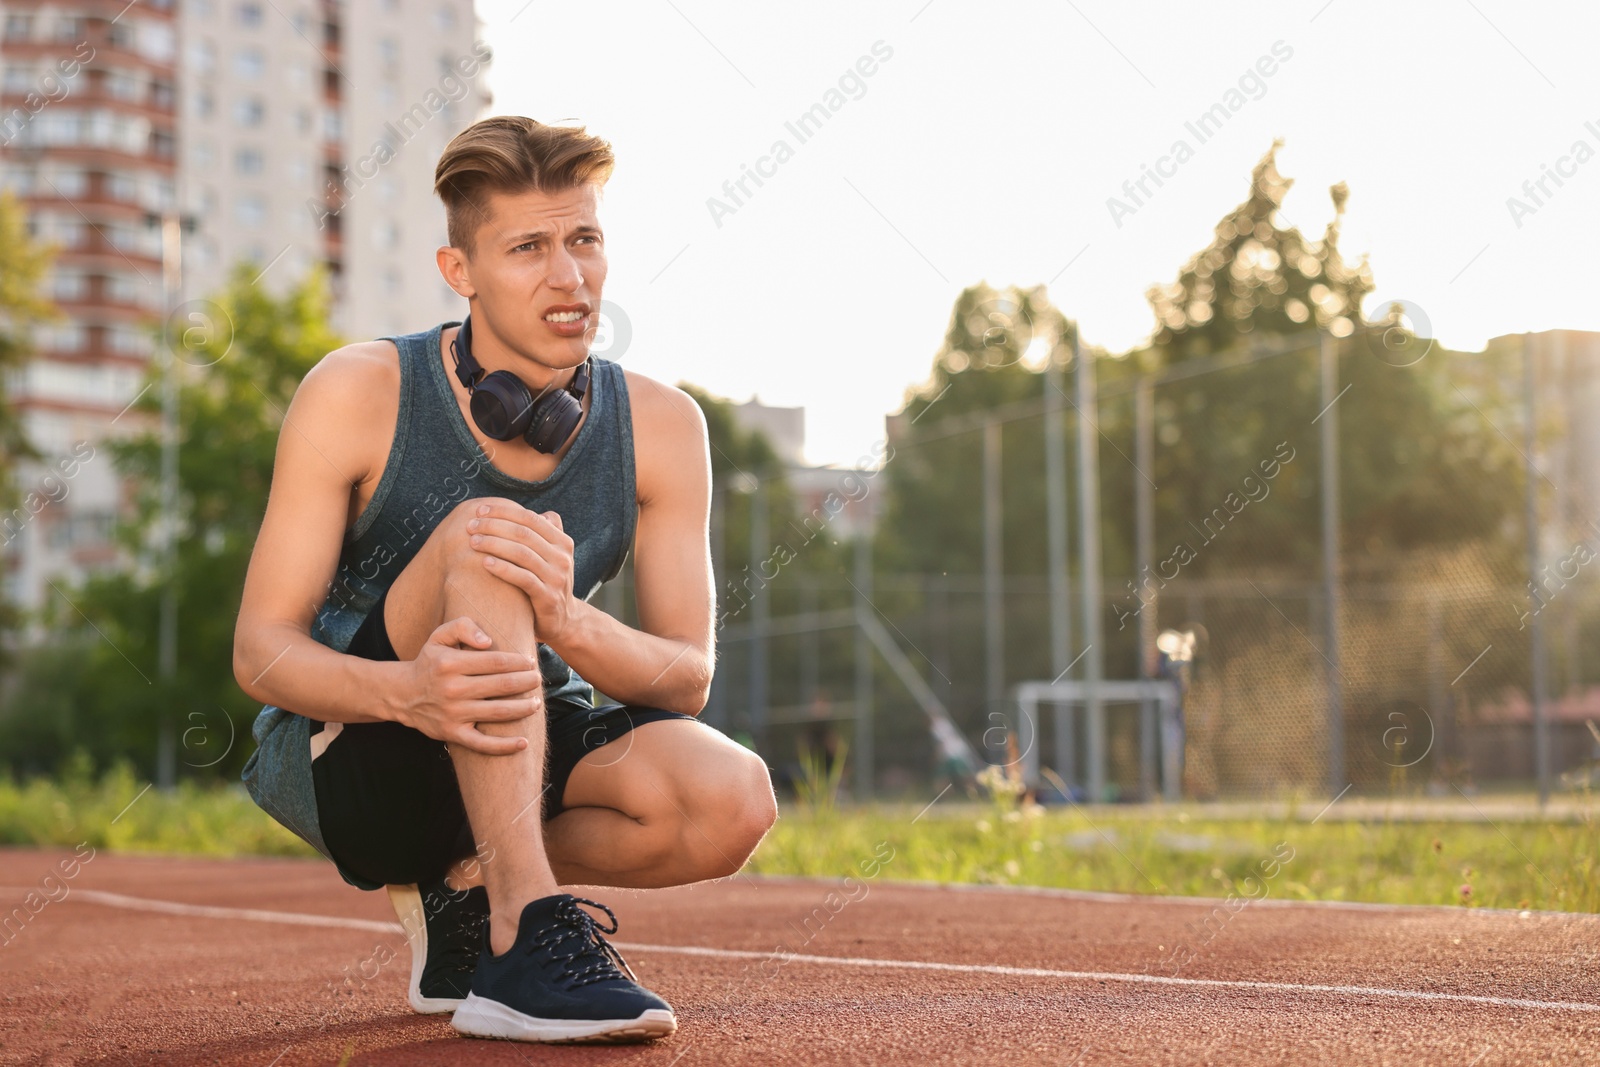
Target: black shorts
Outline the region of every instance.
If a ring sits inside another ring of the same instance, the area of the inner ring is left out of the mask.
[[[390,884],[420,883],[440,878],[455,861],[473,855],[477,849],[446,744],[396,722],[330,724],[311,720],[314,753],[324,727],[338,727],[336,736],[313,758],[312,767],[320,830],[341,875],[351,885],[371,890]],[[564,790],[575,765],[587,754],[647,722],[695,717],[662,709],[614,704],[593,707],[584,701],[557,698],[547,701],[546,785],[540,814],[547,821],[564,811]],[[398,661],[384,622],[385,591],[355,634],[346,652],[368,659]]]

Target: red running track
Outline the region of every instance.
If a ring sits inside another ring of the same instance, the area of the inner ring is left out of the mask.
[[[889,883],[740,878],[666,891],[588,890],[620,914],[619,943],[643,981],[673,1002],[681,1024],[676,1036],[648,1047],[531,1046],[461,1038],[442,1016],[418,1017],[403,1002],[410,957],[384,893],[361,893],[342,882],[328,864],[296,860],[208,860],[98,854],[69,880],[44,881],[71,852],[0,850],[0,921],[11,915],[0,949],[0,1063],[335,1064],[917,1064],[1314,1064],[1600,1063],[1600,917],[1417,908],[1303,905],[1264,900],[1231,910],[1216,901]],[[1180,943],[1194,954],[1173,978],[1172,949]]]

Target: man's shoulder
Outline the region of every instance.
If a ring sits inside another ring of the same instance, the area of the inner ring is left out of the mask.
[[[316,390],[342,391],[363,386],[378,387],[387,384],[398,384],[400,372],[397,347],[392,341],[380,339],[349,343],[331,351],[315,364],[305,376],[304,384]]]
[[[704,413],[695,398],[684,389],[663,383],[633,370],[625,370],[633,424],[638,498],[643,504],[688,492],[698,482],[687,477],[689,471],[708,469],[709,434]]]
[[[380,454],[377,450],[385,425],[391,434],[399,404],[400,370],[396,347],[390,342],[379,340],[351,343],[330,351],[307,372],[295,392],[289,417],[295,429],[324,457],[357,482]]]
[[[688,428],[698,430],[693,436],[703,436],[705,424],[704,415],[697,401],[682,388],[664,383],[634,370],[624,368],[623,372],[628,389],[628,398],[638,423],[643,415],[656,435],[677,436],[683,434],[686,422]]]
[[[378,340],[351,343],[330,351],[306,373],[296,391],[293,406],[309,420],[332,419],[344,424],[367,417],[378,417],[381,413],[398,407],[401,376],[396,346],[389,342]]]

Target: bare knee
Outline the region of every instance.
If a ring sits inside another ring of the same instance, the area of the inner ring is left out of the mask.
[[[763,759],[754,752],[744,751],[722,768],[716,779],[704,783],[696,792],[696,818],[703,832],[690,829],[688,836],[699,839],[702,847],[699,851],[709,872],[705,877],[723,877],[738,873],[777,819],[777,806],[767,767]]]
[[[474,576],[492,577],[483,564],[484,554],[471,546],[471,534],[466,525],[477,516],[478,506],[485,504],[516,504],[508,499],[495,497],[480,497],[465,500],[454,506],[435,529],[430,538],[434,542],[445,571],[454,575],[470,574]]]

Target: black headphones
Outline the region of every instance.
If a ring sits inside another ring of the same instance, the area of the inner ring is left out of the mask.
[[[498,370],[486,375],[471,353],[470,314],[462,323],[451,345],[457,377],[470,394],[470,411],[477,426],[492,439],[506,441],[519,436],[541,453],[554,453],[568,440],[583,417],[582,402],[590,383],[590,360],[586,359],[577,369],[567,387],[535,397],[526,384],[508,370]]]

